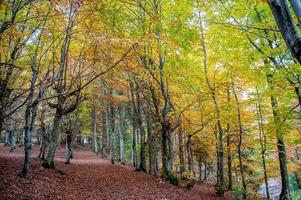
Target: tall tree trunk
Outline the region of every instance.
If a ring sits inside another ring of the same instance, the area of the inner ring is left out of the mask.
[[[146,164],[145,147],[145,130],[143,125],[142,110],[142,106],[141,97],[138,88],[136,90],[136,107],[135,105],[136,112],[135,112],[137,116],[136,117],[137,122],[138,124],[140,136],[140,142],[141,146],[140,151],[140,161],[139,170],[145,172],[146,172]]]
[[[228,158],[227,156],[228,166],[228,190],[231,191],[232,189],[232,184],[233,186],[232,181],[232,156],[230,144],[230,137],[231,139],[229,132],[226,134],[228,134],[227,137],[227,154]],[[228,131],[229,129],[229,124],[227,125],[228,127]]]
[[[282,183],[282,188],[280,196],[280,200],[291,200],[291,197],[289,185],[289,178],[287,164],[287,158],[285,144],[282,127],[281,126],[281,118],[278,109],[278,103],[276,98],[274,94],[273,93],[275,92],[273,80],[273,76],[274,75],[271,74],[267,75],[267,82],[269,83],[271,94],[270,94],[272,110],[273,110],[273,114],[275,127],[275,131],[277,139],[277,143],[280,171]]]
[[[95,153],[98,154],[98,140],[97,125],[97,114],[95,108],[93,108],[92,111],[92,124],[93,138],[92,147],[94,148],[92,148]]]
[[[259,94],[257,89],[256,87],[256,92],[258,101],[256,105],[257,105],[257,118],[259,131],[259,135],[261,150],[262,165],[264,172],[265,187],[266,191],[267,198],[268,200],[270,199],[269,188],[267,172],[266,161],[265,155],[266,151],[266,138],[264,129],[263,124],[263,116],[261,107]]]
[[[171,159],[170,159],[172,155],[169,155],[169,152],[173,151],[171,145],[169,147],[168,138],[168,137],[172,138],[171,137],[172,130],[170,121],[168,116],[171,109],[172,109],[168,86],[167,84],[167,80],[165,76],[164,65],[165,62],[163,53],[161,49],[162,48],[161,39],[161,32],[159,27],[161,27],[160,17],[161,13],[160,14],[161,8],[160,1],[154,0],[152,0],[152,4],[155,15],[155,24],[156,24],[158,28],[156,28],[157,44],[158,49],[159,69],[159,80],[161,93],[163,97],[164,102],[164,106],[161,115],[162,113],[161,127],[161,131],[162,137],[161,135],[162,143],[161,141],[162,149],[161,147],[162,161],[162,175],[165,179],[167,177],[168,173],[172,173],[168,167],[168,163],[172,164]]]
[[[149,170],[149,174],[152,174],[153,164],[153,159],[152,161],[153,153],[153,149],[152,145],[153,139],[152,132],[151,121],[150,114],[147,110],[146,113],[147,117],[146,115],[147,132],[147,136],[148,152],[148,161],[149,167],[148,165]]]
[[[228,190],[231,191],[232,191],[232,185],[233,187],[232,180],[232,161],[231,144],[231,139],[230,128],[230,124],[228,121],[227,126],[227,134],[226,138],[227,152],[227,157],[228,173]],[[227,91],[227,100],[230,107],[231,98],[230,95],[230,89],[228,86]]]
[[[125,126],[125,109],[124,105],[119,108],[119,138],[120,154],[120,160],[122,164],[125,164],[125,160],[124,143]]]
[[[181,178],[184,178],[185,168],[184,153],[184,145],[183,130],[182,124],[180,124],[179,129],[179,135],[178,133],[179,141],[179,154],[180,168],[180,172]]]
[[[110,127],[109,125],[110,129],[109,131],[110,143],[110,159],[112,164],[116,163],[115,162],[115,109],[112,104],[111,106],[110,104],[110,114],[109,121]]]
[[[136,131],[137,131],[136,127],[136,123],[137,122],[133,121],[132,128],[133,128],[132,133],[132,160],[133,166],[137,169],[138,164],[137,161],[137,157],[136,142]]]
[[[207,66],[207,52],[205,40],[204,35],[204,30],[203,25],[202,16],[200,12],[198,12],[198,14],[200,30],[201,41],[203,49],[203,56],[204,60],[203,62],[205,74],[207,85],[210,91],[211,96],[215,109],[216,119],[218,131],[218,160],[219,158],[218,165],[218,172],[219,176],[218,177],[218,181],[217,194],[221,196],[224,196],[224,149],[223,138],[224,134],[222,126],[221,118],[220,109],[217,98],[215,89],[212,85],[209,79],[209,76]]]
[[[103,109],[101,113],[102,119],[102,144],[101,148],[102,154],[102,158],[105,158],[106,157],[106,153],[107,139],[107,114],[106,103],[103,103]]]
[[[236,90],[233,80],[232,81],[232,88],[235,99],[237,112],[237,117],[239,128],[239,139],[237,148],[238,152],[239,163],[240,167],[241,178],[244,191],[243,192],[243,199],[246,199],[247,197],[247,187],[246,183],[245,176],[244,168],[242,160],[242,152],[241,147],[242,149],[243,135],[243,127],[241,117],[241,113],[240,106],[237,93]]]

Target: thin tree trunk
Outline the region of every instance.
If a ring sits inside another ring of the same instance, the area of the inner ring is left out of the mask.
[[[179,135],[178,133],[179,141],[179,154],[180,168],[180,172],[181,178],[184,178],[185,168],[184,153],[184,144],[183,133],[183,129],[182,124],[180,124],[179,129]]]
[[[264,172],[264,176],[267,199],[269,200],[270,199],[269,188],[267,172],[266,161],[265,157],[266,149],[266,138],[263,126],[263,116],[260,101],[259,94],[257,89],[256,87],[257,100],[258,98],[257,107],[257,115],[258,121],[259,135],[261,150],[262,164]]]
[[[111,163],[114,164],[115,162],[115,110],[113,106],[114,105],[110,105],[110,119],[109,117],[110,129],[110,157]]]
[[[133,165],[137,170],[137,165],[138,165],[137,161],[137,157],[136,142],[136,122],[133,121],[132,128],[133,128],[132,133],[132,161]]]
[[[98,154],[98,140],[97,125],[97,114],[95,108],[93,108],[92,111],[92,126],[93,136],[93,140],[92,144],[94,153]]]
[[[152,174],[153,165],[152,165],[153,160],[152,159],[153,155],[153,151],[152,151],[153,149],[152,144],[153,138],[152,133],[151,120],[150,115],[148,111],[146,111],[146,116],[147,114],[146,118],[147,130],[147,136],[148,152],[148,161],[149,167],[148,165],[149,169],[149,174]]]
[[[124,143],[125,126],[125,107],[123,106],[121,106],[119,111],[119,138],[120,154],[120,158],[121,164],[125,164],[125,160]]]
[[[280,115],[278,109],[278,103],[276,98],[273,93],[275,91],[273,83],[273,75],[269,74],[268,76],[267,74],[267,82],[269,83],[271,94],[270,94],[272,110],[273,110],[273,114],[275,127],[275,131],[277,139],[277,143],[280,171],[282,183],[282,188],[280,196],[280,200],[291,200],[291,197],[289,185],[289,178],[287,164],[287,160],[285,144],[284,140],[283,131],[281,125],[281,120]]]
[[[140,152],[140,161],[139,170],[145,172],[146,172],[146,165],[145,148],[145,130],[143,125],[142,112],[142,105],[141,98],[137,87],[136,92],[136,105],[135,107],[137,116],[136,118],[140,132],[140,141],[141,145]]]
[[[227,126],[227,134],[226,138],[227,152],[227,156],[228,172],[228,190],[231,191],[232,191],[232,185],[233,187],[232,180],[232,161],[231,144],[231,139],[230,128],[230,124],[228,121]],[[227,98],[229,105],[231,101],[230,93],[230,89],[228,86],[227,91]]]
[[[242,160],[242,153],[241,151],[243,139],[243,127],[241,117],[241,113],[240,106],[234,83],[233,81],[232,84],[232,88],[235,99],[237,110],[237,117],[239,128],[239,139],[237,149],[238,147],[238,154],[240,169],[241,176],[243,188],[244,189],[243,194],[243,199],[246,199],[247,197],[247,188],[244,171],[244,168]]]
[[[103,109],[101,113],[102,119],[102,147],[101,145],[102,156],[103,160],[106,156],[106,152],[107,140],[107,114],[106,103],[103,103]]]
[[[224,196],[224,152],[223,147],[224,149],[223,139],[223,135],[224,135],[222,126],[220,110],[216,94],[215,89],[211,84],[209,78],[207,66],[207,52],[205,40],[204,35],[204,31],[202,17],[200,12],[198,12],[198,17],[200,21],[199,23],[200,27],[200,31],[201,41],[203,49],[203,54],[204,60],[203,62],[204,66],[205,76],[208,87],[210,91],[211,97],[214,104],[218,131],[218,155],[217,155],[219,160],[218,165],[218,172],[219,176],[218,177],[218,181],[217,194],[221,196]]]

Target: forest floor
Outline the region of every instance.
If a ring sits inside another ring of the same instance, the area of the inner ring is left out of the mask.
[[[49,199],[53,200],[58,199],[74,199],[78,200],[99,199],[113,200],[118,199],[145,199],[168,200],[174,199],[193,200],[218,200],[227,199],[216,196],[214,186],[206,184],[197,183],[193,189],[189,190],[179,186],[174,186],[155,177],[147,174],[135,171],[131,166],[117,164],[113,165],[107,160],[102,159],[87,149],[80,149],[78,148],[74,150],[74,158],[69,166],[64,164],[64,148],[59,148],[56,157],[56,165],[59,170],[44,169],[42,166],[42,161],[37,158],[39,150],[37,145],[33,145],[33,156],[31,168],[26,178],[22,178],[17,175],[21,168],[23,159],[23,148],[17,148],[13,153],[9,152],[10,148],[4,147],[1,143],[0,150],[0,199],[40,199]]]

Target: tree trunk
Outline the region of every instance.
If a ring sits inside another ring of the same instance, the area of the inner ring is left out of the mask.
[[[216,119],[218,131],[218,172],[219,176],[218,177],[218,181],[217,194],[220,196],[224,196],[224,152],[223,147],[224,149],[223,140],[223,136],[224,136],[221,119],[220,109],[217,98],[215,89],[211,84],[208,73],[207,64],[207,52],[204,34],[203,22],[202,21],[202,16],[200,12],[198,12],[198,14],[200,30],[201,41],[203,49],[203,56],[204,60],[203,62],[205,74],[207,85],[210,91],[211,96],[215,109]]]
[[[168,171],[172,172],[173,171],[174,155],[174,141],[173,134],[172,130],[169,130],[168,133]]]
[[[140,161],[139,170],[145,172],[146,172],[146,165],[145,148],[145,130],[143,125],[142,110],[142,104],[140,94],[138,88],[136,88],[136,104],[135,108],[136,112],[135,112],[137,116],[136,117],[137,122],[138,124],[140,136],[140,141],[141,145],[140,152]]]
[[[153,162],[152,158],[153,156],[153,149],[152,144],[153,138],[152,133],[151,120],[150,115],[148,111],[146,111],[147,117],[146,115],[147,131],[147,136],[148,152],[148,158],[149,170],[149,174],[152,174],[153,165],[152,161]]]
[[[92,111],[92,125],[93,137],[92,148],[93,146],[92,150],[93,148],[94,153],[98,154],[98,140],[97,125],[97,114],[95,108],[93,108]]]
[[[103,105],[104,107],[101,114],[102,116],[102,147],[101,145],[102,156],[103,160],[106,156],[106,152],[107,140],[107,115],[106,111],[107,111],[105,102]]]
[[[243,139],[243,127],[241,117],[241,113],[240,106],[237,93],[236,92],[235,86],[233,80],[232,81],[232,88],[235,99],[237,110],[237,117],[239,128],[239,140],[237,148],[238,152],[239,163],[240,167],[241,178],[244,191],[243,192],[243,199],[246,199],[247,197],[247,188],[244,171],[244,168],[242,160],[242,153],[241,151]]]
[[[54,117],[54,118],[52,130],[49,136],[49,143],[50,143],[48,152],[47,156],[47,160],[44,161],[43,166],[46,168],[50,168],[54,169],[55,168],[54,161],[55,154],[56,152],[57,144],[60,132],[61,132],[61,122],[62,116],[57,110]]]
[[[228,190],[231,191],[232,191],[232,184],[233,186],[232,181],[232,157],[230,145],[230,135],[228,131],[227,140],[227,152],[228,158],[227,156],[228,166]]]
[[[162,177],[165,178],[167,177],[168,173],[168,168],[167,163],[168,157],[167,153],[168,154],[167,148],[168,142],[167,138],[168,134],[168,132],[165,127],[164,129],[161,130],[161,135],[162,133],[161,141],[162,139],[161,143],[162,147],[161,145],[162,162]],[[164,128],[164,125],[163,126]]]
[[[264,174],[265,186],[267,198],[269,200],[270,198],[268,180],[267,171],[265,155],[266,151],[266,138],[263,126],[263,117],[261,107],[259,94],[257,89],[256,87],[256,92],[258,101],[256,105],[257,105],[257,116],[258,120],[259,136],[261,149],[262,167],[263,165]]]
[[[134,120],[133,122],[132,129],[133,127],[132,134],[132,162],[133,166],[137,169],[137,165],[138,165],[137,161],[137,157],[136,142],[136,123]]]
[[[291,15],[287,0],[269,0],[268,3],[280,31],[288,49],[289,49],[293,57],[295,57],[301,64],[301,40],[300,36],[297,31],[292,15]]]
[[[206,181],[207,179],[207,163],[205,160],[204,167],[204,177],[203,181]]]
[[[25,177],[29,169],[32,148],[31,139],[34,128],[36,115],[37,115],[37,104],[33,105],[32,106],[30,102],[29,104],[26,108],[25,115],[25,126],[24,147],[24,151],[25,153],[23,166],[21,171],[19,175],[22,177]]]
[[[120,158],[121,164],[125,164],[125,160],[124,143],[125,126],[125,108],[126,107],[122,106],[119,109],[119,138],[120,154]]]
[[[183,129],[182,124],[180,124],[179,129],[179,135],[178,133],[179,141],[179,154],[180,168],[180,172],[181,178],[184,178],[185,168],[184,153],[184,144],[183,133]]]
[[[267,82],[269,83],[270,89],[272,93],[270,96],[271,100],[271,104],[273,112],[274,121],[275,127],[275,131],[277,139],[277,145],[279,161],[280,171],[282,183],[282,188],[280,196],[280,200],[291,200],[291,197],[289,185],[289,178],[287,164],[287,160],[285,144],[284,140],[283,131],[281,125],[281,118],[278,109],[278,103],[276,98],[273,93],[275,91],[273,83],[273,75],[269,74],[268,76],[267,74]]]
[[[73,156],[72,145],[72,132],[71,130],[67,130],[66,133],[66,158],[64,163],[66,164],[70,164],[70,160]]]
[[[152,145],[153,151],[153,156],[152,160],[153,166],[152,164],[153,168],[153,173],[156,177],[158,174],[159,169],[158,162],[158,142],[156,137],[153,137]]]
[[[115,110],[113,106],[114,105],[110,105],[110,113],[109,118],[110,130],[109,134],[110,138],[109,141],[110,139],[110,159],[112,164],[116,163],[115,162]]]

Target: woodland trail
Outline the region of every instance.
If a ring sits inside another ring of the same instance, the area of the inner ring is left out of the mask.
[[[204,184],[198,184],[191,190],[174,186],[160,179],[144,173],[137,172],[130,166],[117,164],[113,165],[107,160],[102,159],[87,149],[74,149],[74,158],[69,166],[63,163],[64,151],[63,147],[58,149],[56,157],[56,162],[57,166],[62,172],[41,168],[41,161],[37,158],[38,152],[38,146],[33,146],[33,156],[31,168],[26,179],[21,178],[17,175],[22,165],[23,155],[23,148],[17,148],[13,153],[9,152],[9,148],[3,147],[3,144],[0,148],[0,199],[71,199],[86,199],[84,200],[101,199],[111,200],[120,199],[159,199],[170,200],[175,199],[196,200],[221,200],[226,198],[216,197],[214,187]]]

